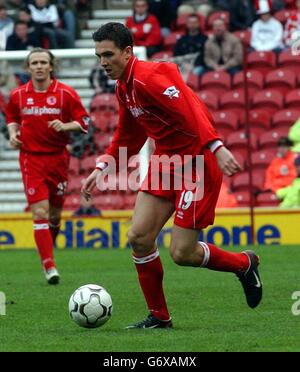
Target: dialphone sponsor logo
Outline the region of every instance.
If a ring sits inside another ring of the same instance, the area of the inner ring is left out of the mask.
[[[157,155],[153,154],[150,159],[150,165],[146,182],[143,183],[143,190],[150,190],[154,191],[163,190],[167,191],[172,190],[184,190],[184,195],[192,196],[192,201],[197,201],[203,199],[204,189],[204,155],[199,155],[195,156],[189,155],[182,156],[175,154],[171,156],[165,155]],[[113,191],[117,190],[124,191],[128,190],[135,191],[139,190],[141,183],[139,168],[142,166],[147,167],[147,159],[141,155],[128,158],[127,147],[119,147],[118,161],[120,172],[117,172],[116,162],[114,157],[107,155],[105,159],[108,167],[98,175],[96,183],[99,190],[104,191],[108,190]],[[127,170],[130,166],[131,171]],[[185,192],[190,191],[190,193]]]

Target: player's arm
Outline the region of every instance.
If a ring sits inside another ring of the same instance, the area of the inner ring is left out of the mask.
[[[79,131],[83,131],[82,128],[82,127],[79,122],[75,121],[67,122],[69,123],[64,123],[60,120],[59,119],[55,119],[55,120],[48,122],[48,127],[53,129],[58,132],[64,132]]]
[[[22,143],[19,137],[20,133],[19,129],[20,127],[21,126],[17,123],[9,123],[7,127],[8,128],[9,136],[9,141],[12,148],[17,149],[21,147]]]
[[[241,170],[241,166],[235,158],[231,151],[226,148],[221,141],[214,141],[208,145],[210,149],[214,154],[216,157],[219,167],[224,174],[228,176],[231,176]],[[216,149],[213,148],[217,145]]]
[[[22,120],[20,114],[19,98],[19,94],[18,94],[15,89],[10,95],[8,103],[6,107],[5,112],[9,137],[10,144],[12,148],[17,149],[21,147],[22,143],[19,136],[20,136],[20,124]]]

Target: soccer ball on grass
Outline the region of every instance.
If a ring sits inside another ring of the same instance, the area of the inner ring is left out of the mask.
[[[101,326],[107,322],[111,317],[113,308],[112,301],[110,294],[102,287],[98,285],[94,284],[88,284],[78,288],[71,296],[69,302],[69,313],[71,317],[79,326],[89,328],[96,328]]]

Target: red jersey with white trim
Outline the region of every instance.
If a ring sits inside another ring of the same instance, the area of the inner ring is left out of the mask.
[[[126,77],[125,82],[117,80],[116,92],[120,105],[119,122],[111,144],[106,153],[98,158],[97,162],[105,162],[108,154],[113,156],[118,164],[118,150],[120,146],[127,146],[128,157],[138,153],[148,137],[154,139],[156,147],[155,154],[161,155],[165,154],[171,156],[175,154],[196,156],[202,154],[209,143],[220,138],[213,126],[213,119],[206,106],[185,83],[176,65],[168,62],[149,62],[139,61],[136,57],[132,57],[126,68]]]
[[[20,139],[22,142],[21,150],[34,153],[51,153],[62,151],[69,142],[69,137],[67,133],[63,132],[58,132],[53,129],[48,127],[48,122],[59,118],[64,124],[73,121],[77,122],[83,132],[87,132],[88,125],[90,120],[88,113],[81,102],[80,98],[74,89],[54,79],[46,92],[35,91],[31,81],[13,90],[6,108],[7,126],[16,123],[20,125]]]

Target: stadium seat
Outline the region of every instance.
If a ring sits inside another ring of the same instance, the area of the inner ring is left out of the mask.
[[[136,198],[136,193],[132,194],[126,195],[124,197],[124,209],[133,209],[135,204]]]
[[[247,83],[249,95],[250,99],[258,90],[262,90],[264,86],[264,79],[263,75],[260,71],[254,70],[250,70],[252,71],[247,71],[246,75],[247,79]],[[244,75],[244,71],[239,71],[241,72],[236,73],[233,78],[233,89],[244,89],[245,85],[244,80],[245,82]]]
[[[242,172],[235,175],[234,174],[231,185],[232,190],[234,193],[244,191],[250,191],[250,177],[248,172]],[[263,187],[264,181],[264,177],[260,174],[256,174],[254,171],[252,174],[252,179],[253,191],[256,192],[260,191]]]
[[[167,36],[165,37],[163,43],[163,47],[164,51],[173,51],[176,43],[179,38],[185,33],[181,31],[174,31],[176,32],[172,32]]]
[[[275,113],[272,119],[272,127],[278,127],[282,128],[285,127],[289,130],[292,125],[299,119],[300,115],[300,106],[298,110],[294,109],[284,109],[279,111]]]
[[[277,149],[277,144],[279,137],[283,137],[288,135],[288,128],[284,127],[285,128],[276,128],[262,134],[258,139],[259,149],[273,149],[275,152]]]
[[[238,116],[241,121],[244,116],[245,112],[245,96],[244,91],[240,90],[230,90],[222,95],[220,98],[220,104],[219,102],[220,110],[230,110],[238,115]]]
[[[253,152],[251,155],[252,169],[261,169],[265,170],[274,158],[274,157],[276,154],[276,150],[274,149],[264,149],[266,150],[261,150]]]
[[[84,178],[84,176],[80,175],[82,176],[76,176],[70,177],[68,184],[67,191],[68,194],[77,193],[75,192],[79,193],[82,185],[82,181]]]
[[[93,171],[95,169],[96,161],[96,157],[94,156],[87,156],[83,158],[81,162],[81,171],[85,173],[89,173]]]
[[[226,111],[217,111],[212,113],[213,118],[215,123],[215,127],[222,137],[224,141],[225,140],[229,134],[235,132],[238,128],[239,123],[238,118],[238,117],[234,112]]]
[[[212,92],[209,90],[203,90],[197,93],[197,94],[199,98],[203,101],[210,110],[214,111],[218,110],[219,105],[219,101],[217,95],[216,95]]]
[[[187,77],[186,82],[186,83],[194,92],[199,91],[199,84],[200,80],[198,75],[197,75],[192,72],[190,72]]]
[[[107,111],[93,111],[92,113],[91,111],[90,117],[95,128],[100,131],[103,132],[105,132],[109,130],[109,124],[111,119],[112,113],[113,112]]]
[[[265,207],[270,207],[268,206],[274,207],[272,206],[276,207],[279,205],[279,201],[275,194],[272,192],[265,192],[258,194],[256,198],[256,206]]]
[[[249,111],[249,117],[248,115],[249,125],[250,131],[258,137],[261,134],[270,129],[270,117],[267,112],[266,113],[263,109],[259,109],[257,110],[254,109]],[[245,122],[243,122],[241,127],[245,128]]]
[[[249,207],[250,205],[250,195],[249,191],[237,191],[233,193],[233,194],[237,202],[239,207]]]
[[[80,205],[80,195],[79,193],[67,195],[64,204],[64,209],[69,210],[75,211]]]
[[[116,112],[118,112],[119,108],[119,105],[116,97],[115,94],[111,93],[102,93],[94,96],[90,104],[90,111],[93,112],[99,110],[99,111],[104,110],[110,110]]]
[[[94,141],[99,151],[102,152],[106,150],[110,144],[112,137],[112,133],[95,133],[94,136]]]
[[[80,174],[79,173],[80,168],[79,167],[79,159],[73,156],[70,157],[69,168],[69,174],[73,176],[76,175]]]
[[[237,30],[239,31],[234,31],[233,34],[234,35],[238,38],[245,47],[249,47],[250,45],[251,35],[251,31],[249,30]]]
[[[283,106],[283,95],[279,92],[277,90],[271,89],[266,89],[256,93],[253,97],[252,104],[252,109],[262,109],[267,112],[268,112],[269,115],[273,115],[274,112],[280,110]]]
[[[100,210],[108,210],[113,208],[114,203],[113,198],[115,197],[110,194],[102,194],[95,196],[93,199],[94,205]]]
[[[236,152],[236,151],[240,153],[244,158],[245,159],[247,159],[248,153],[248,142],[245,131],[243,130],[239,130],[229,134],[225,142],[227,146],[231,151]],[[251,135],[250,140],[251,151],[255,151],[257,148],[257,139],[255,135]]]
[[[248,54],[247,61],[248,69],[251,70],[257,70],[263,73],[264,74],[269,71],[275,68],[276,66],[276,55],[273,51],[263,52],[253,51]]]
[[[284,25],[285,25],[286,21],[287,21],[291,14],[291,10],[285,9],[281,9],[283,10],[280,10],[274,13],[274,17]]]
[[[154,53],[151,57],[151,60],[156,61],[169,61],[173,56],[173,51],[169,50],[164,50],[166,51],[162,51]]]
[[[288,9],[293,9],[294,11],[295,7],[295,0],[285,0],[284,2],[285,4],[285,8]]]
[[[289,50],[283,50],[278,56],[278,64],[279,68],[291,70],[298,74],[300,69],[300,55],[293,55],[291,51]]]
[[[213,22],[218,19],[222,19],[226,24],[228,26],[230,22],[230,14],[228,11],[224,11],[220,10],[221,11],[215,11],[209,14],[207,18],[206,25],[207,30],[211,30],[213,25]]]
[[[200,89],[210,90],[212,91],[219,96],[223,93],[231,89],[231,78],[230,74],[225,71],[219,72],[212,71],[204,74],[201,79],[200,85]]]
[[[279,90],[282,94],[285,94],[296,87],[296,74],[292,71],[290,71],[286,69],[279,69],[271,71],[266,75],[265,80],[265,89],[275,89]]]
[[[285,108],[294,109],[292,108],[299,109],[300,107],[300,89],[294,89],[286,94],[285,99]]]

